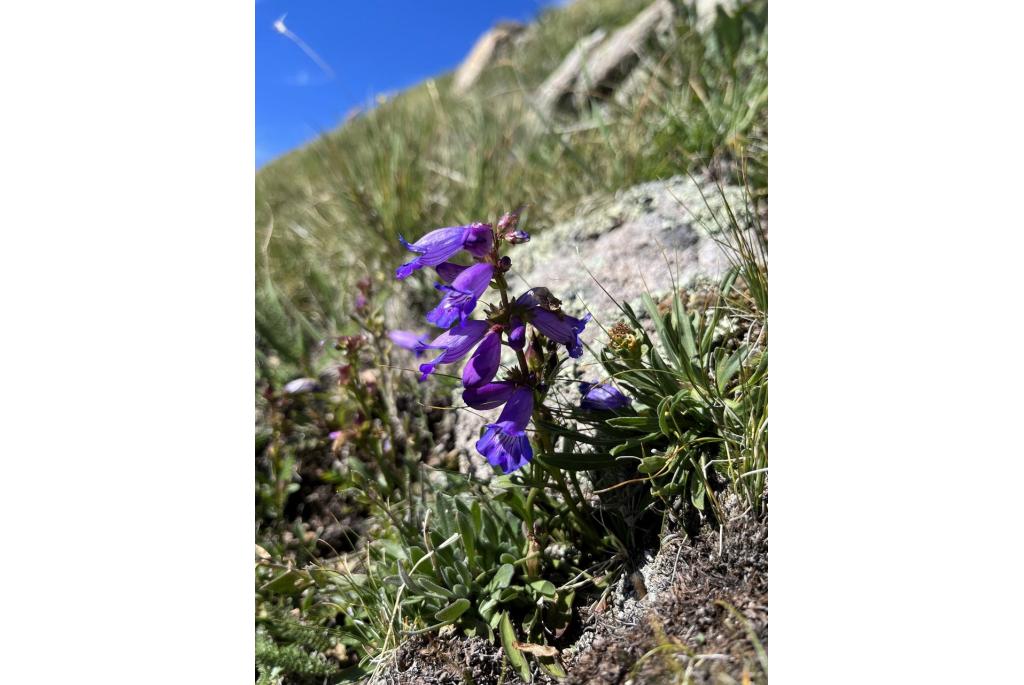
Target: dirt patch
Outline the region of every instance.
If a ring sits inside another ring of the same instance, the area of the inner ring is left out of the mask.
[[[697,539],[676,538],[664,544],[654,559],[642,569],[647,595],[639,598],[635,582],[622,587],[605,611],[592,610],[589,619],[592,627],[579,642],[579,656],[566,665],[571,685],[606,685],[634,683],[690,682],[700,684],[767,681],[766,668],[762,666],[759,649],[767,650],[768,601],[767,562],[767,515],[759,520],[745,514],[728,522],[722,530],[705,529]]]
[[[377,682],[398,685],[462,685],[466,683],[498,683],[503,670],[503,653],[500,646],[479,638],[463,638],[450,634],[446,636],[428,634],[412,637],[400,647],[396,656],[395,667]],[[511,678],[512,672],[510,667],[504,679],[505,683],[519,682],[517,678]]]

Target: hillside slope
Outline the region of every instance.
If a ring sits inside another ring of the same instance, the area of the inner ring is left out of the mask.
[[[669,0],[577,0],[524,27],[506,27],[480,42],[456,89],[447,74],[355,113],[336,130],[266,166],[256,176],[256,668],[259,683],[388,682],[758,683],[767,682],[767,3],[729,3],[730,11]],[[423,316],[438,300],[433,268],[396,282],[395,267],[408,259],[397,235],[416,240],[435,227],[485,222],[493,252],[473,256],[477,269],[491,264],[471,324],[497,334],[496,381],[530,392],[530,414],[519,439],[533,448],[525,462],[504,475],[479,443],[512,402],[472,406],[459,361],[420,381],[423,360],[393,337],[401,329],[434,337]],[[517,302],[537,288],[558,326],[549,334]],[[497,219],[517,207],[531,241],[511,240]],[[565,316],[576,316],[581,351],[554,337]],[[529,320],[529,336],[514,354],[511,331],[517,314]],[[587,387],[605,392],[585,407]]]

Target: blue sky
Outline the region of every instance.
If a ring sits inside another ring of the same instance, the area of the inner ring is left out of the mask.
[[[332,0],[258,0],[255,6],[256,28],[256,167],[337,126],[353,107],[368,102],[378,93],[402,89],[457,66],[479,35],[500,19],[531,20],[543,7],[557,3],[552,0],[386,0],[380,1]],[[318,63],[298,42],[275,29],[274,23],[284,14],[284,27],[322,61]]]

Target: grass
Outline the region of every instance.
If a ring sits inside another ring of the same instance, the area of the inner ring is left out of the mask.
[[[680,7],[672,38],[651,51],[645,87],[628,105],[596,100],[581,113],[546,120],[533,109],[529,95],[582,36],[623,25],[648,3],[581,0],[564,8],[546,11],[512,52],[490,67],[468,96],[452,95],[447,75],[380,102],[320,139],[262,168],[256,179],[256,336],[257,668],[262,682],[336,682],[367,677],[391,666],[402,642],[417,633],[455,630],[503,645],[509,670],[525,681],[541,671],[559,676],[561,635],[579,605],[604,595],[647,540],[635,531],[721,523],[720,499],[734,492],[756,513],[763,509],[767,467],[767,246],[759,208],[767,199],[767,40],[764,3],[756,3],[697,34],[691,12]],[[531,232],[571,217],[580,201],[635,184],[685,173],[702,173],[747,187],[747,203],[714,218],[735,265],[716,290],[700,293],[675,292],[635,313],[623,304],[622,319],[599,356],[604,369],[634,400],[635,412],[609,419],[584,415],[573,407],[550,405],[543,427],[549,436],[531,467],[484,485],[455,473],[450,451],[452,380],[416,384],[386,337],[389,325],[421,315],[434,290],[412,278],[397,291],[391,272],[404,259],[396,234],[414,239],[432,227],[468,223],[529,202]],[[328,550],[312,530],[339,529]],[[299,376],[311,381],[299,392],[285,385]],[[604,491],[585,498],[580,483]]]

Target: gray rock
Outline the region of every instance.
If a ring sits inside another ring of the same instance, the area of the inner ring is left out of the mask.
[[[563,302],[562,309],[577,316],[589,310],[598,323],[606,327],[623,317],[612,299],[631,304],[639,313],[641,296],[647,290],[656,300],[671,291],[674,276],[677,286],[688,287],[700,281],[719,279],[729,267],[728,257],[719,243],[724,211],[722,198],[715,184],[678,176],[667,180],[647,183],[621,191],[609,200],[593,203],[570,221],[547,229],[525,246],[512,251],[513,266],[510,283],[516,294],[532,287],[545,286]],[[735,211],[744,206],[742,189],[726,186],[723,193]],[[593,343],[601,332],[601,325],[590,325],[583,335],[584,342]]]
[[[498,24],[480,36],[467,56],[457,69],[453,81],[453,92],[460,95],[466,93],[475,84],[486,67],[493,63],[500,52],[513,38],[525,29],[524,25],[513,21],[505,21]]]
[[[652,36],[670,33],[675,13],[672,3],[667,0],[655,0],[628,24],[614,32],[605,40],[605,30],[599,29],[578,42],[555,71],[551,73],[533,97],[538,110],[546,116],[559,108],[581,111],[589,97],[613,90],[628,76],[639,60]]]
[[[554,110],[561,99],[566,98],[571,94],[573,85],[579,76],[581,68],[590,54],[605,38],[607,34],[604,29],[599,29],[579,40],[560,65],[548,77],[538,89],[535,98],[535,104],[540,111],[548,115]]]
[[[575,85],[578,107],[585,100],[587,95],[612,87],[628,75],[642,54],[649,39],[654,35],[670,32],[675,13],[672,3],[667,0],[655,0],[628,24],[615,32],[611,37],[592,52],[583,65]]]

